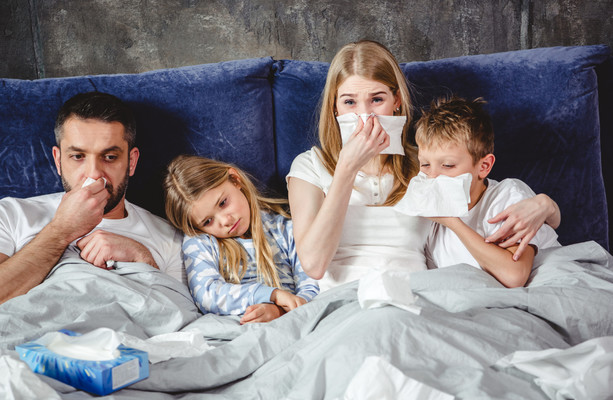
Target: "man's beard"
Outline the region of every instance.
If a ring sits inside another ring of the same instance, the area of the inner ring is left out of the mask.
[[[114,188],[108,181],[106,185],[106,190],[109,192],[110,196],[104,209],[104,215],[105,215],[115,208],[121,201],[125,194],[126,193],[129,179],[129,169],[130,168],[126,169],[126,174],[123,181],[122,181],[114,192]],[[65,179],[62,173],[61,178],[62,184],[65,191],[68,192],[72,190],[71,186]],[[60,167],[60,173],[61,171],[61,165]]]

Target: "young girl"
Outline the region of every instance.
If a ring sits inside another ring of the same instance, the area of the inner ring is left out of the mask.
[[[262,197],[246,174],[229,164],[196,156],[179,156],[170,163],[164,184],[166,195],[166,213],[170,222],[185,233],[183,244],[184,260],[190,291],[198,307],[205,313],[209,312],[221,315],[243,315],[240,323],[269,321],[311,300],[319,291],[316,281],[308,277],[303,271],[295,249],[292,222],[282,206],[286,201]]]

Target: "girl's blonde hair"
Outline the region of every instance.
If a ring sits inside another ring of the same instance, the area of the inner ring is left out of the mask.
[[[319,136],[321,161],[329,173],[333,175],[342,145],[340,130],[335,116],[337,95],[339,86],[349,77],[354,75],[379,82],[387,86],[395,96],[399,96],[401,104],[400,109],[393,114],[407,116],[402,138],[405,156],[396,154],[388,157],[384,166],[390,169],[394,177],[394,184],[391,192],[383,205],[387,206],[396,204],[403,196],[411,178],[419,172],[416,148],[409,143],[407,138],[411,117],[411,102],[407,82],[395,58],[386,47],[376,42],[363,40],[343,46],[332,60],[323,93],[319,125]]]
[[[248,201],[251,215],[249,229],[246,233],[251,235],[255,249],[258,279],[267,285],[273,287],[281,287],[271,248],[266,238],[260,213],[261,210],[267,210],[289,217],[284,207],[286,200],[267,198],[262,196],[246,173],[231,164],[192,155],[182,155],[177,157],[169,164],[164,181],[165,197],[165,210],[170,223],[190,237],[205,233],[199,226],[198,222],[193,220],[191,213],[192,204],[205,192],[215,188],[228,181],[238,185]],[[220,273],[227,282],[239,284],[246,271],[247,265],[247,253],[241,244],[233,238],[218,239],[220,256]],[[232,168],[237,174],[230,174]]]

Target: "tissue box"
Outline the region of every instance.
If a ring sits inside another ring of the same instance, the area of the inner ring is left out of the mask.
[[[143,351],[119,345],[117,349],[120,354],[116,359],[101,361],[95,361],[81,360],[60,355],[49,350],[44,346],[35,342],[29,342],[15,347],[21,359],[26,362],[33,371],[53,378],[79,389],[98,395],[106,395],[148,377],[149,369],[148,354]],[[67,330],[60,330],[65,334],[76,337],[80,334]]]

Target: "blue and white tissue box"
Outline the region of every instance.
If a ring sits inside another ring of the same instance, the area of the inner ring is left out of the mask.
[[[52,351],[45,344],[41,344],[38,340],[15,346],[20,358],[36,373],[42,374],[60,381],[79,389],[98,395],[106,395],[149,377],[149,365],[147,352],[127,347],[118,343],[113,350],[117,357],[100,361],[89,360],[65,356]],[[81,334],[67,330],[60,330],[59,333],[72,337],[81,336]],[[116,335],[114,331],[105,328],[101,329]]]

